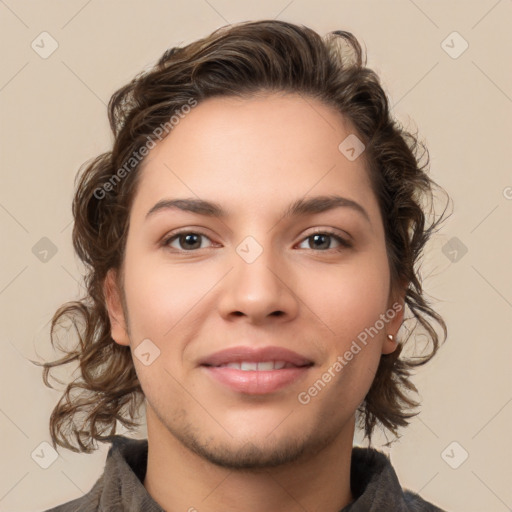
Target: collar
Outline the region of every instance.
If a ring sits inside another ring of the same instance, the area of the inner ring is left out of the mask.
[[[147,468],[148,444],[147,439],[138,440],[115,434],[112,438],[112,445],[108,453],[104,471],[102,476],[103,486],[99,501],[99,510],[135,512],[165,512],[153,499],[143,485]]]
[[[353,447],[351,462],[351,489],[355,500],[339,512],[383,512],[387,511],[400,512],[446,512],[436,506],[424,500],[417,494],[411,491],[402,489],[395,471],[388,456],[378,450],[371,448]]]
[[[389,459],[385,454],[372,448],[353,447],[351,461],[351,489],[355,500],[339,512],[444,512],[443,510],[423,500],[419,495],[407,490],[403,490]],[[100,493],[99,500],[100,510],[118,510],[113,504],[119,505],[119,510],[130,512],[165,512],[153,499],[143,485],[147,467],[148,443],[147,439],[138,440],[115,434],[112,438],[112,445],[108,453],[103,475],[95,486]]]

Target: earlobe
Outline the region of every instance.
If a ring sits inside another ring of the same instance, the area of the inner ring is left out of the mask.
[[[103,290],[107,309],[110,321],[112,339],[117,343],[121,345],[129,345],[130,343],[126,327],[126,322],[121,299],[121,294],[117,280],[117,274],[115,269],[110,269],[107,273],[103,285]]]
[[[382,354],[389,354],[395,351],[398,346],[397,333],[403,321],[405,309],[405,289],[403,289],[401,295],[394,300],[390,301],[388,310],[387,310],[386,315],[390,319],[386,326],[386,336],[382,346]]]
[[[398,343],[395,337],[391,334],[387,334],[387,339],[384,341],[382,349],[382,353],[385,354],[389,354],[395,351],[398,346]]]

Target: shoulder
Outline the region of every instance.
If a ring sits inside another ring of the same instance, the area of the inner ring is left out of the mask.
[[[81,497],[55,507],[43,512],[94,512],[98,510],[124,510],[130,508],[130,510],[148,510],[161,512],[161,509],[148,493],[143,484],[147,461],[147,448],[148,444],[146,439],[134,439],[118,435],[114,435],[107,438],[112,444],[108,452],[103,472],[89,492]]]
[[[104,492],[106,474],[111,470],[111,465],[110,461],[114,455],[114,453],[118,451],[126,444],[126,440],[120,436],[113,436],[113,441],[109,449],[102,474],[96,481],[92,488],[87,493],[80,497],[46,510],[42,512],[94,512],[99,510],[101,498]]]
[[[427,501],[417,494],[409,490],[404,490],[404,500],[407,506],[407,510],[411,512],[448,512]]]
[[[372,510],[400,512],[446,512],[433,504],[426,501],[420,495],[402,487],[395,471],[388,456],[384,453],[372,448],[353,447],[351,469],[351,488],[355,501],[345,508],[342,512],[357,512],[367,510]]]

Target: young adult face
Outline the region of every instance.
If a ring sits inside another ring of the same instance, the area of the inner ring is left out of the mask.
[[[294,95],[267,94],[244,99],[229,97],[208,99],[196,106],[146,158],[131,211],[123,271],[123,291],[116,293],[115,274],[110,272],[106,288],[114,341],[131,347],[135,368],[147,402],[148,424],[212,462],[232,467],[259,467],[294,461],[329,445],[341,436],[353,435],[354,414],[372,383],[382,353],[392,352],[397,346],[385,336],[398,332],[403,311],[385,324],[339,372],[332,365],[348,351],[358,336],[385,315],[398,298],[390,296],[391,284],[382,220],[362,156],[351,162],[337,147],[352,131],[339,113],[315,99]],[[347,206],[289,216],[283,214],[295,200],[337,195],[359,204],[362,209]],[[226,213],[223,218],[163,206],[149,213],[159,202],[180,198],[217,202]],[[261,372],[253,370],[255,360],[262,362],[287,361],[287,368],[270,370],[271,366],[260,365]],[[315,393],[306,393],[327,371],[333,377]],[[241,369],[218,365],[246,361]],[[143,341],[146,355],[139,359],[137,348]],[[314,236],[315,232],[334,235]]]

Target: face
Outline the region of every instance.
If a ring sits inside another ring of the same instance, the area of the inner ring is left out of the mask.
[[[350,432],[356,410],[369,390],[382,353],[392,352],[397,346],[387,338],[387,333],[396,334],[403,316],[390,292],[390,277],[382,220],[362,156],[354,160],[347,159],[337,146],[353,131],[337,111],[312,98],[274,94],[248,98],[212,98],[197,105],[145,159],[131,210],[121,292],[113,272],[109,273],[105,286],[114,341],[131,347],[135,368],[147,402],[148,426],[165,433],[212,462],[229,467],[263,467],[287,463],[304,458]],[[176,198],[215,202],[224,215],[211,215],[212,211],[170,205]],[[307,201],[325,196],[345,198],[345,202]],[[303,208],[286,215],[287,209],[301,199]]]

